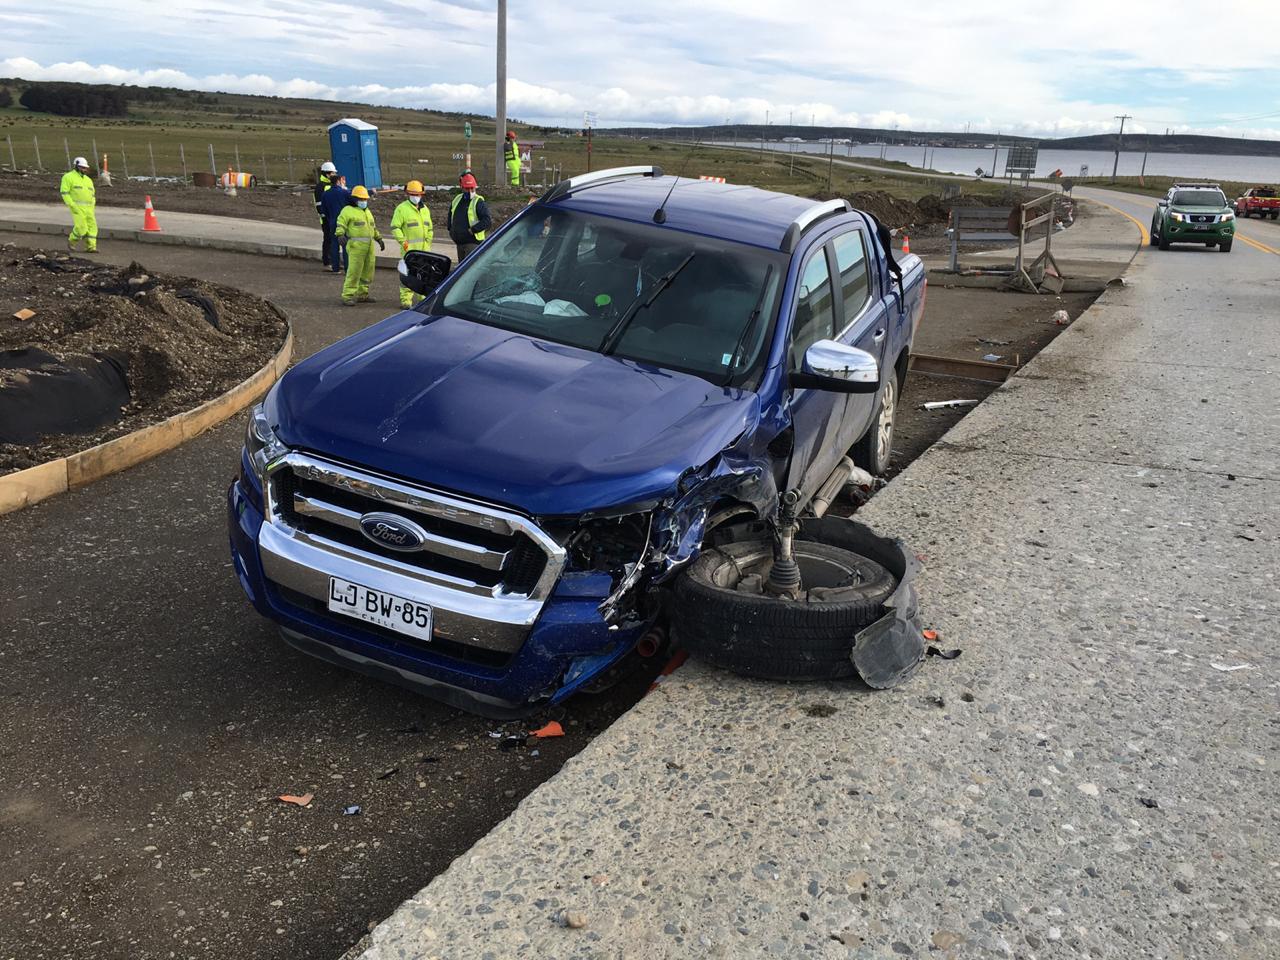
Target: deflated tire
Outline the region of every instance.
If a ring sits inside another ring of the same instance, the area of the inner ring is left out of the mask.
[[[881,619],[886,612],[885,603],[898,585],[894,575],[881,564],[851,551],[816,541],[795,540],[794,551],[806,588],[803,595],[795,599],[772,596],[762,590],[772,562],[773,547],[770,541],[755,540],[732,543],[702,553],[676,580],[672,622],[675,638],[692,654],[709,663],[749,677],[780,680],[809,680],[851,678],[857,672],[850,656],[855,634]]]

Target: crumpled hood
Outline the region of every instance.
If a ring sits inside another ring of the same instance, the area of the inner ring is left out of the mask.
[[[568,515],[650,499],[671,491],[682,471],[708,462],[758,418],[759,401],[754,393],[717,387],[700,378],[515,334],[452,317],[427,318],[404,312],[316,354],[287,373],[268,399],[267,415],[286,445],[482,500],[509,505],[537,515]]]

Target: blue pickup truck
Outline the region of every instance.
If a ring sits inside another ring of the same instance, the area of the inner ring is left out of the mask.
[[[888,469],[895,415],[926,294],[919,258],[893,258],[887,231],[842,200],[819,202],[747,187],[664,176],[659,168],[630,166],[564,180],[503,225],[455,270],[440,254],[412,253],[402,266],[402,283],[428,295],[424,302],[328,347],[292,368],[251,413],[238,475],[228,490],[231,551],[238,580],[254,605],[298,649],[491,716],[519,716],[600,682],[672,613],[671,588],[723,527],[774,524],[784,500],[789,516],[818,515],[850,478]]]

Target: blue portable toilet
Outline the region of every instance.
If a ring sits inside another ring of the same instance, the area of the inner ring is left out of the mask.
[[[369,190],[382,188],[382,181],[377,127],[358,119],[348,118],[337,121],[328,127],[331,156],[339,174],[345,177],[349,188],[362,184]]]

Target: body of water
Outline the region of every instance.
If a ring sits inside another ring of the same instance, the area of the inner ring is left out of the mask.
[[[1214,180],[1226,180],[1275,185],[1280,183],[1280,157],[1168,153],[1151,153],[1146,156],[1145,173],[1149,175]],[[837,143],[833,148],[835,157],[891,160],[904,162],[914,167],[946,173],[973,175],[979,167],[988,174],[994,169],[1002,176],[1008,153],[1007,147],[983,149],[906,147],[875,144],[846,145]],[[1115,152],[1043,149],[1039,150],[1036,177],[1045,177],[1059,168],[1067,177],[1092,176],[1111,176]],[[769,150],[826,155],[831,145],[816,142],[790,143],[771,141],[766,145]],[[1138,176],[1143,170],[1143,152],[1121,151],[1118,176]],[[737,142],[729,145],[759,149],[759,140]],[[1082,174],[1081,166],[1087,166],[1088,174]]]

